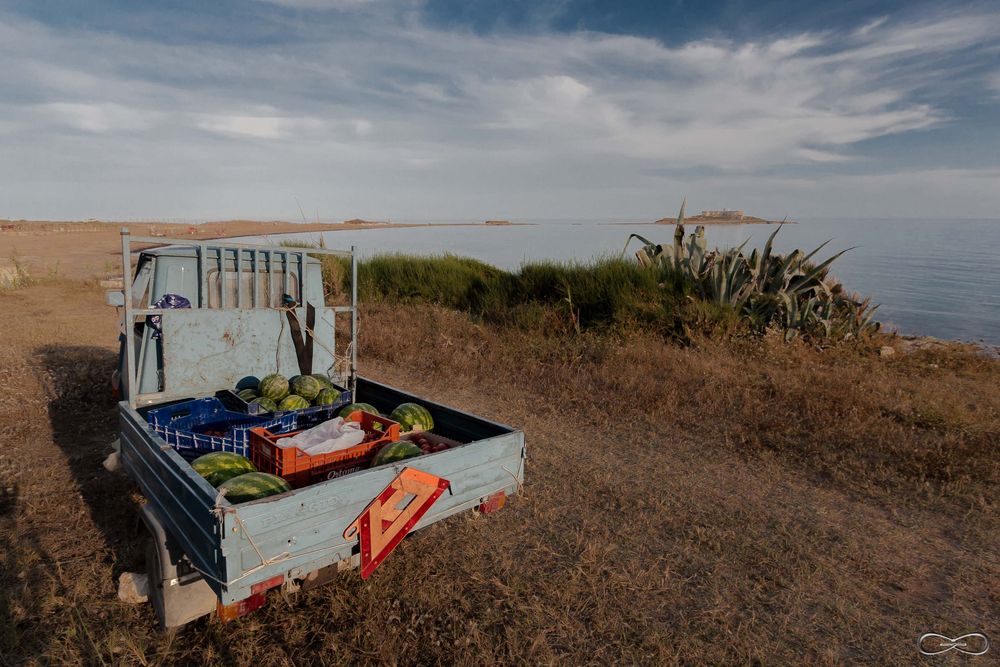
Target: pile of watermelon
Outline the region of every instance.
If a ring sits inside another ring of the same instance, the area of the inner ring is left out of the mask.
[[[333,405],[340,399],[341,392],[335,388],[331,380],[324,374],[297,375],[289,379],[275,372],[259,380],[249,375],[238,383],[236,389],[239,396],[253,406],[259,407],[261,412],[268,412],[298,410],[312,406]]]
[[[286,492],[292,490],[287,481],[275,475],[258,472],[252,462],[240,455],[232,452],[212,452],[195,459],[190,466],[215,488],[225,492],[226,499],[233,505]]]
[[[224,492],[229,503],[238,504],[290,491],[291,487],[285,479],[269,473],[258,472],[250,460],[233,452],[213,452],[195,459],[190,466],[214,487]],[[279,410],[289,410],[334,403],[340,395],[325,376],[302,375],[287,379],[278,374],[271,374],[252,384],[248,378],[242,387],[236,387],[242,398]],[[387,418],[400,424],[407,438],[383,445],[372,458],[370,466],[375,467],[449,449],[451,445],[432,433],[435,424],[432,416],[426,408],[416,403],[408,402],[397,405]],[[342,418],[360,410],[378,416],[383,416],[374,405],[359,402],[345,406],[338,412]],[[365,443],[383,437],[384,425],[374,422],[374,431],[366,434]]]
[[[372,460],[371,466],[375,467],[417,456],[439,452],[450,448],[449,444],[433,437],[430,433],[435,425],[432,415],[425,407],[415,403],[407,402],[399,405],[390,413],[389,419],[398,422],[402,430],[409,438],[383,446]],[[374,408],[365,404],[355,404],[354,409],[362,409],[374,413]]]

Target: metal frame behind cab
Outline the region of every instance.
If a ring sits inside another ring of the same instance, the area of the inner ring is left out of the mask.
[[[356,248],[352,245],[350,251],[320,248],[292,248],[281,246],[227,243],[222,240],[199,241],[158,237],[132,236],[127,228],[121,228],[124,306],[124,326],[126,366],[123,381],[125,400],[135,409],[139,400],[135,340],[135,323],[137,318],[168,313],[169,309],[142,308],[134,306],[131,288],[133,280],[131,258],[131,243],[147,243],[159,246],[178,246],[195,248],[198,267],[198,291],[196,308],[209,308],[207,256],[211,250],[218,253],[216,260],[221,268],[228,259],[233,259],[236,268],[237,302],[231,309],[259,308],[271,308],[270,303],[261,303],[259,284],[259,266],[267,266],[268,283],[279,260],[284,282],[284,293],[288,292],[290,271],[294,269],[293,258],[298,266],[298,299],[301,303],[306,276],[307,255],[326,255],[350,258],[351,269],[350,305],[331,308],[334,314],[349,311],[351,318],[350,365],[348,383],[353,394],[356,390],[358,313],[357,308],[357,269]],[[251,295],[245,295],[240,274],[245,262],[249,262],[252,272]],[[225,279],[220,279],[220,309],[227,309]]]

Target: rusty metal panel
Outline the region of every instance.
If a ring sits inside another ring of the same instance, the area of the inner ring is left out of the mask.
[[[300,372],[290,328],[283,311],[271,309],[184,309],[164,312],[162,317],[163,369],[163,391],[158,400],[208,394],[218,390],[232,387],[246,375],[262,376],[279,371],[288,378]],[[313,367],[306,372],[325,372],[333,366],[334,314],[332,308],[317,308],[314,330],[317,340],[313,344]],[[295,310],[302,324],[306,321],[306,308],[299,308]]]

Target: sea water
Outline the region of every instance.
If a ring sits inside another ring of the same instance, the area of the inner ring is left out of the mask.
[[[849,248],[832,266],[832,273],[849,290],[869,297],[880,306],[876,316],[885,326],[910,334],[1000,344],[1000,220],[894,220],[816,219],[783,226],[775,240],[775,248],[782,253],[796,248],[810,251],[825,241],[830,241],[816,256],[818,261]],[[362,257],[395,252],[428,255],[448,253],[476,258],[504,268],[515,269],[523,262],[544,259],[579,261],[621,255],[628,235],[635,233],[657,243],[672,243],[673,225],[634,224],[628,221],[587,220],[571,221],[537,220],[515,225],[425,226],[406,228],[349,229],[324,234],[327,248],[356,247]],[[772,225],[707,225],[706,232],[709,247],[730,247],[748,241],[747,248],[761,246],[776,227]],[[641,243],[633,239],[625,256],[631,259]],[[316,242],[319,233],[292,236]]]

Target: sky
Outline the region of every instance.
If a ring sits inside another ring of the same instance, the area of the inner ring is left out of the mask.
[[[1000,218],[1000,3],[843,0],[837,2],[518,0],[229,0],[164,2],[119,0],[0,0],[0,218],[17,219],[374,219],[652,219],[675,215],[684,196],[690,211],[728,207],[767,217],[989,217]]]

